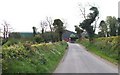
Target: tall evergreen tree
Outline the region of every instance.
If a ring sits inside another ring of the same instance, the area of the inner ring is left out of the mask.
[[[107,16],[106,21],[107,25],[109,26],[109,30],[110,36],[116,36],[117,34],[117,19],[116,18],[111,16]]]
[[[75,25],[75,30],[78,36],[78,38],[81,38],[81,34],[83,31],[83,30],[79,28],[79,27]]]
[[[89,13],[87,19],[83,20],[82,24],[81,22],[79,26],[85,30],[86,30],[89,36],[89,40],[92,41],[94,36],[94,31],[95,31],[92,25],[91,24],[95,21],[97,16],[98,16],[99,12],[97,8],[98,7],[92,7],[88,10],[94,11],[91,13]]]
[[[118,18],[118,36],[120,36],[120,18]]]
[[[104,20],[102,20],[99,25],[99,27],[101,31],[101,35],[102,37],[106,37],[108,34],[107,35],[108,30],[107,25]]]
[[[33,30],[33,35],[35,38],[36,32],[36,27],[33,26],[32,28]]]
[[[55,19],[53,25],[55,29],[55,32],[58,33],[59,37],[59,41],[62,41],[62,35],[64,30],[63,23],[60,19]]]

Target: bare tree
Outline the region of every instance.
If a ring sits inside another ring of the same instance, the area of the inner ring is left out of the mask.
[[[96,7],[96,5],[94,4],[86,3],[88,4],[83,7],[82,4],[80,4],[78,5],[81,13],[84,19],[86,19],[91,16],[89,14],[88,16],[86,11],[87,7]],[[95,21],[93,25],[94,31],[94,33],[97,27],[96,26],[99,19],[99,13],[98,15],[95,19]],[[99,8],[98,5],[97,8]]]
[[[78,5],[81,13],[84,19],[87,19],[86,10],[87,9],[80,4]]]
[[[53,27],[52,29],[53,22],[51,17],[46,17],[46,20],[49,26],[51,33],[51,40],[53,43],[53,34],[52,36],[53,32]]]
[[[9,25],[5,20],[3,24],[2,23],[3,27],[3,38],[6,39],[9,35],[9,34],[12,29],[12,27],[10,27],[10,23]]]
[[[53,31],[52,28],[53,21],[51,17],[46,17],[46,20],[50,28],[51,33]]]
[[[42,35],[42,37],[46,43],[46,39],[44,38],[44,34],[46,31],[48,25],[46,21],[41,21],[40,23],[42,30],[41,29]]]
[[[48,25],[46,21],[41,21],[40,24],[42,29],[42,33],[46,32],[47,27]]]
[[[96,26],[99,19],[99,16],[97,16],[97,18],[95,20],[94,29],[94,33],[97,27]]]

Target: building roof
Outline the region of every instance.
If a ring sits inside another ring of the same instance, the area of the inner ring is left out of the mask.
[[[33,37],[33,33],[31,32],[19,32],[22,38],[23,37]]]
[[[78,35],[75,33],[75,32],[67,30],[65,30],[62,36],[62,39],[69,38],[70,38],[70,35],[73,34],[76,36]]]

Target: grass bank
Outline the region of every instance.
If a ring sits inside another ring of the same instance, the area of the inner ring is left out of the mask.
[[[94,39],[94,43],[90,43],[88,39],[78,40],[76,41],[86,47],[88,50],[89,51],[96,54],[97,55],[115,64],[118,64],[118,60],[120,59],[119,55],[120,51],[119,53],[120,47],[120,37],[116,36],[117,37],[106,37],[98,38]]]
[[[2,55],[3,53],[3,59],[2,61],[3,65],[2,70],[3,68],[3,73],[33,73],[37,74],[42,73],[52,73],[55,69],[63,56],[65,52],[67,47],[67,43],[65,42],[58,42],[54,43],[48,43],[38,44],[24,43],[26,44],[21,43],[15,44],[11,46],[9,46],[9,47],[5,45],[4,47],[3,45],[3,50]]]

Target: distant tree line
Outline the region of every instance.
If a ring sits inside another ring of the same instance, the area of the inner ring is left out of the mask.
[[[83,36],[81,35],[83,32],[87,32],[88,37],[90,42],[93,42],[95,36],[96,37],[103,37],[116,36],[120,36],[120,18],[117,19],[116,17],[112,16],[108,16],[106,17],[106,21],[102,20],[99,25],[99,30],[100,30],[97,35],[96,33],[95,35],[96,25],[99,18],[99,11],[97,7],[93,6],[91,6],[89,10],[92,11],[90,13],[86,14],[85,6],[83,9],[81,7],[80,10],[82,14],[84,19],[78,26],[76,24],[75,26],[75,30],[78,35],[79,39],[80,38]]]
[[[120,34],[120,18],[117,19],[117,18],[113,16],[114,17],[110,16],[107,16],[106,21],[102,20],[99,25],[100,32],[97,34],[101,37],[105,37],[114,36],[119,36]]]
[[[34,44],[36,41],[37,43],[46,42],[53,42],[62,41],[62,35],[65,29],[64,23],[63,23],[61,19],[58,19],[52,20],[52,18],[48,17],[47,16],[46,20],[42,21],[40,21],[40,28],[37,28],[34,26],[32,27],[33,33],[33,37],[31,37],[27,40],[30,41],[28,40],[33,40]],[[5,21],[4,22],[2,25],[3,25],[3,36],[2,45],[6,43],[10,37],[11,40],[11,38],[14,39],[19,39],[24,40],[27,38],[23,38],[19,32],[10,32],[11,29],[9,24]],[[47,31],[47,29],[48,28],[51,30]],[[40,31],[38,31],[38,29],[42,30]]]
[[[78,26],[75,26],[75,31],[78,33],[76,34],[80,34],[78,36],[82,36],[80,35],[83,31],[86,31],[89,37],[88,37],[91,42],[93,41],[93,38],[95,34],[96,24],[96,23],[99,18],[98,14],[99,16],[99,11],[97,7],[93,6],[92,7],[91,6],[89,10],[93,12],[88,13],[86,17],[85,8],[83,9],[84,10],[80,9],[82,14],[84,18],[84,20],[79,24],[79,28]],[[95,22],[95,24],[93,27],[92,23]],[[80,30],[80,28],[81,28],[81,29]],[[81,37],[79,37],[79,38],[80,38]]]
[[[37,33],[37,28],[35,27],[32,28],[33,30],[34,41],[39,43],[42,42],[53,42],[62,41],[62,35],[65,29],[65,26],[63,25],[64,23],[59,19],[55,19],[53,23],[52,20],[52,19],[47,17],[46,20],[47,21],[41,21],[40,23],[41,29],[41,33]],[[46,31],[47,27],[49,27],[50,31]]]
[[[0,28],[0,34],[3,33],[2,45],[8,41],[9,33],[12,33],[10,32],[14,29],[9,25],[11,24],[9,24],[5,21],[1,24],[3,27],[3,29]],[[1,31],[2,29],[2,33]],[[1,36],[0,35],[0,37],[1,37]]]

